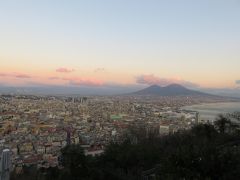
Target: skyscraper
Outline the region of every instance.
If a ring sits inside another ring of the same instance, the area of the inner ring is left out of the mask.
[[[199,112],[196,112],[196,119],[195,117],[196,121],[195,120],[196,124],[199,124],[200,116]]]
[[[0,169],[0,180],[8,180],[10,179],[10,175],[11,161],[10,157],[11,157],[10,151],[9,149],[5,149],[5,151],[4,149],[1,156]]]

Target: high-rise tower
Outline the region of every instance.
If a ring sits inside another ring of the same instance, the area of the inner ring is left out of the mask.
[[[1,156],[0,169],[0,180],[8,180],[10,179],[10,175],[11,161],[10,157],[11,157],[10,151],[9,149],[5,149],[5,151],[4,149]]]
[[[199,124],[200,116],[199,112],[196,112],[196,119],[195,117],[196,121],[195,120],[196,124]]]

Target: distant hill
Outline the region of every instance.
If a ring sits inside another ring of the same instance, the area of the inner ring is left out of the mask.
[[[215,96],[210,94],[204,93],[197,91],[188,89],[183,86],[182,86],[178,84],[172,84],[165,87],[162,87],[157,85],[153,85],[151,86],[136,92],[132,93],[132,95],[149,95],[166,96],[201,96]]]

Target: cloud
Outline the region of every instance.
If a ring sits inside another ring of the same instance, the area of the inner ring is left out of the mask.
[[[188,81],[185,81],[179,78],[169,78],[171,79],[166,78],[162,78],[158,77],[153,74],[149,74],[151,75],[141,75],[136,78],[136,83],[141,84],[151,85],[155,85],[155,84],[157,85],[164,86],[175,83],[178,84],[180,84],[187,87],[194,88],[199,87],[198,85]]]
[[[24,79],[29,78],[33,78],[29,75],[20,73],[12,73],[8,74],[4,73],[0,73],[0,77],[7,77],[20,78]]]
[[[80,86],[82,85],[87,86],[100,86],[104,85],[104,82],[100,80],[92,78],[82,78],[76,77],[78,78],[61,78],[61,80],[68,81],[69,81],[70,86],[71,85]]]
[[[4,73],[0,73],[0,76],[3,77],[4,77],[8,75]]]
[[[94,71],[95,73],[100,72],[104,72],[105,70],[105,68],[96,68]]]
[[[65,80],[69,80],[69,84],[71,85],[78,86],[100,86],[104,85],[103,81],[95,79],[94,79],[79,78],[75,79],[63,79]]]
[[[31,78],[32,77],[26,74],[17,74],[13,76],[16,78],[23,78],[23,79],[27,78]]]
[[[235,83],[238,85],[240,85],[240,80],[236,80]]]
[[[74,69],[70,69],[62,67],[57,69],[56,68],[56,72],[63,73],[70,73],[74,71]]]

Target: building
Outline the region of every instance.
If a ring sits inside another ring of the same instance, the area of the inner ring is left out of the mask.
[[[5,151],[4,149],[1,156],[0,169],[0,180],[9,180],[10,178],[11,161],[10,156],[11,158],[11,154],[9,149],[5,149]]]

